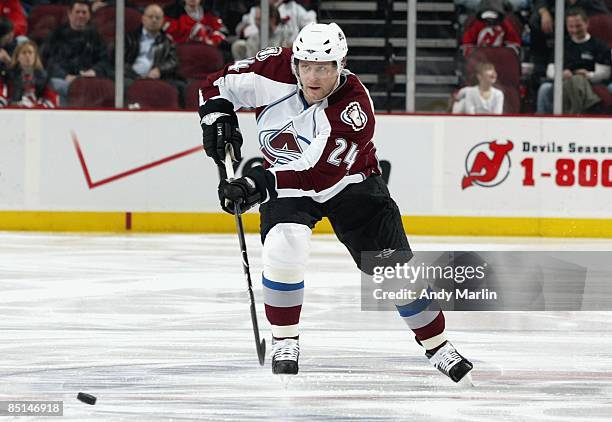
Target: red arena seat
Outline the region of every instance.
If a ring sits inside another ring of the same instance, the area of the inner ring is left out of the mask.
[[[115,89],[113,80],[102,78],[93,78],[85,77],[74,80],[70,86],[68,93],[68,103],[69,107],[82,108],[101,108],[114,107],[115,101]]]
[[[35,41],[40,45],[48,36],[51,32],[63,24],[67,22],[67,15],[68,7],[65,5],[51,5],[38,5],[32,9],[28,18],[29,37]]]
[[[116,11],[115,7],[107,6],[98,10],[92,17],[92,23],[109,46],[113,46],[115,41],[116,15]],[[140,12],[132,8],[125,8],[125,32],[126,34],[136,30],[141,25],[142,21]]]
[[[612,93],[609,92],[607,86],[601,85],[593,85],[593,90],[602,100],[601,106],[604,112],[612,113]]]
[[[588,31],[593,37],[598,38],[604,42],[612,49],[612,15],[595,15],[589,18],[588,27]]]
[[[179,109],[179,94],[176,88],[172,85],[162,80],[146,79],[140,79],[133,82],[127,90],[126,97],[126,101],[128,105],[137,104],[139,109]]]
[[[204,79],[209,74],[221,69],[224,65],[224,61],[222,53],[216,48],[199,43],[185,43],[181,44],[177,44],[176,48],[179,61],[179,74],[186,79]]]

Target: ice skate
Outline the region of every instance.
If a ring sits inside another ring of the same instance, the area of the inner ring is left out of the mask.
[[[473,386],[469,372],[473,369],[473,364],[464,357],[458,353],[454,347],[450,342],[447,342],[433,354],[426,352],[426,355],[434,367],[447,376],[456,383],[467,386]]]
[[[272,347],[272,370],[273,374],[282,375],[295,375],[298,373],[299,341],[295,339],[282,339],[278,340],[273,338]]]

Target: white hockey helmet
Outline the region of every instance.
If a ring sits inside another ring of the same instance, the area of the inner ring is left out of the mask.
[[[292,50],[294,60],[291,61],[295,64],[295,59],[310,61],[332,61],[336,63],[339,74],[343,67],[343,62],[348,52],[348,48],[345,35],[340,27],[335,23],[326,24],[312,23],[306,26],[300,31],[293,44]]]

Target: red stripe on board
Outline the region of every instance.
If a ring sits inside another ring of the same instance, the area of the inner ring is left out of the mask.
[[[126,212],[126,216],[125,225],[126,230],[131,230],[132,226],[132,213],[130,212]]]
[[[86,164],[77,138],[73,130],[71,133],[72,137],[73,144],[75,147],[79,161],[81,165],[85,178],[89,188],[92,189],[92,181]]]
[[[90,189],[93,189],[103,185],[135,174],[180,158],[203,150],[203,146],[195,147],[144,165],[125,171],[93,183],[81,149],[76,134],[72,131],[72,139],[87,183]]]

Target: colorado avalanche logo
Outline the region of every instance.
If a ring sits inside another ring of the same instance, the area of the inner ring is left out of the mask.
[[[292,123],[290,123],[279,130],[274,130],[262,131],[259,136],[260,148],[266,160],[271,164],[285,164],[301,157],[303,149],[300,144],[300,140],[307,144],[311,143],[308,140],[298,135]]]
[[[360,103],[353,101],[343,110],[340,116],[341,120],[352,127],[354,131],[359,131],[363,129],[366,125],[368,120],[366,115],[361,108]]]
[[[258,61],[263,61],[272,56],[276,56],[280,55],[282,51],[282,47],[268,47],[258,52],[255,57]]]

